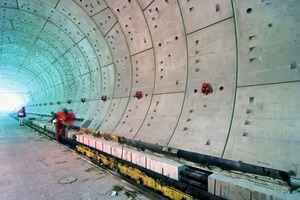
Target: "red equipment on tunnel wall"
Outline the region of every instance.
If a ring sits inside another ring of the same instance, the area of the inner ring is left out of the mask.
[[[203,84],[202,82],[202,86],[201,90],[202,94],[206,94],[207,95],[213,92],[213,90],[210,83],[206,82],[204,82]]]
[[[103,95],[102,97],[101,95],[101,99],[103,102],[107,101],[107,96]]]
[[[136,91],[134,97],[134,98],[141,99],[143,96],[143,92],[141,91]]]

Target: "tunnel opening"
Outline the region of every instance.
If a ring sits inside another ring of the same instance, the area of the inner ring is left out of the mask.
[[[28,100],[26,95],[19,93],[7,91],[0,91],[0,114],[3,115],[8,115],[8,114],[21,108],[22,106],[27,104]]]

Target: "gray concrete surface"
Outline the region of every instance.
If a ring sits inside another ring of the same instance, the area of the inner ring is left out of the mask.
[[[69,149],[54,141],[49,140],[48,138],[35,132],[26,126],[18,126],[18,122],[11,118],[0,117],[0,200],[54,200],[92,200],[113,199],[117,200],[134,199],[152,199],[141,194],[127,184],[91,164],[90,162],[79,156]],[[111,196],[114,191],[118,192],[116,196]]]

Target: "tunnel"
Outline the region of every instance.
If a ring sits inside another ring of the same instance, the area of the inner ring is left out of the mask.
[[[1,22],[0,88],[26,97],[27,101],[25,105],[28,117],[42,120],[49,117],[51,111],[57,111],[63,108],[72,109],[76,115],[76,126],[115,135],[128,144],[151,149],[160,153],[170,153],[196,164],[215,165],[225,170],[230,169],[282,179],[291,185],[291,181],[300,182],[300,168],[299,122],[300,74],[299,70],[300,56],[300,0],[277,1],[273,0],[250,1],[232,0],[38,0],[0,0]]]

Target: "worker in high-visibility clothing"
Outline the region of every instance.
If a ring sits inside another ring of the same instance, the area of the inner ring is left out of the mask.
[[[65,122],[64,124],[63,122],[63,127],[64,131],[62,135],[65,136],[66,130],[67,127],[71,128],[75,129],[74,128],[73,124],[75,119],[75,115],[71,109],[68,110],[67,118]]]
[[[64,109],[58,112],[56,116],[55,131],[55,139],[58,141],[60,141],[60,136],[63,135],[64,137],[65,133],[65,129],[66,127],[65,125],[67,120],[68,114],[68,110],[64,108]]]
[[[19,124],[19,126],[23,126],[23,120],[26,116],[25,106],[24,108],[23,106],[18,112]]]

